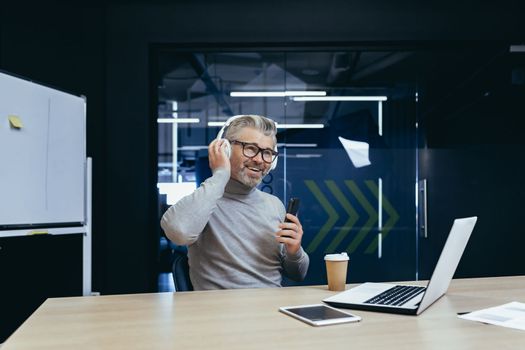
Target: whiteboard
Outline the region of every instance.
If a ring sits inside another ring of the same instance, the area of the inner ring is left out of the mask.
[[[0,72],[0,229],[29,226],[49,226],[80,225],[85,222],[86,174],[86,103],[83,98]],[[21,128],[14,127],[10,121],[13,115],[23,124]]]

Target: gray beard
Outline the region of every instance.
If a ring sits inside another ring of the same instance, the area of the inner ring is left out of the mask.
[[[255,188],[256,187],[261,183],[263,178],[269,173],[270,169],[268,169],[262,172],[262,176],[258,179],[253,178],[246,175],[245,170],[247,168],[243,168],[237,173],[237,177],[238,181],[251,188]]]

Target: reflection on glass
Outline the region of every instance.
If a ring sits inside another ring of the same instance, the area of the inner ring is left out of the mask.
[[[203,182],[210,174],[207,158],[207,146],[215,137],[228,118],[238,114],[259,114],[275,119],[278,129],[279,165],[263,182],[260,189],[278,196],[285,204],[290,196],[301,198],[301,221],[304,229],[303,244],[312,261],[306,284],[326,284],[323,257],[326,253],[345,252],[350,254],[349,281],[380,280],[410,280],[416,277],[416,211],[415,194],[417,149],[416,144],[416,80],[412,74],[405,74],[415,56],[413,52],[360,51],[352,50],[328,51],[265,51],[246,52],[160,52],[158,62],[158,119],[173,121],[158,123],[159,189],[166,193],[168,188],[181,195]]]

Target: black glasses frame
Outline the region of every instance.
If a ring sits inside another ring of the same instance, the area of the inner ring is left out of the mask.
[[[230,140],[230,143],[242,145],[243,155],[249,158],[255,158],[260,152],[261,154],[262,160],[266,163],[270,164],[274,162],[278,155],[278,152],[268,148],[260,148],[257,144],[248,142],[244,142],[236,140]],[[254,155],[249,156],[251,155],[246,154],[246,146],[250,146],[254,147],[258,150],[257,151]],[[267,160],[268,155],[270,155],[271,159],[272,160]]]

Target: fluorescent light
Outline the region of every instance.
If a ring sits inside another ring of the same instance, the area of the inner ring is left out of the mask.
[[[294,128],[295,129],[307,129],[320,128],[324,128],[324,124],[286,124],[276,123],[277,128],[280,129],[290,129]],[[211,127],[220,127],[224,126],[225,122],[208,122],[208,126]]]
[[[233,97],[285,97],[285,96],[284,92],[230,92],[230,96]]]
[[[199,145],[195,146],[184,146],[178,147],[178,150],[183,151],[196,151],[206,149],[208,149],[208,146],[206,145]]]
[[[326,91],[285,91],[285,96],[326,96]]]
[[[279,157],[302,159],[309,158],[320,158],[323,156],[320,154],[289,154],[289,153],[285,155],[279,155]]]
[[[317,147],[317,144],[315,143],[309,143],[311,144],[306,143],[302,144],[298,143],[278,143],[277,146],[279,147],[298,148],[313,148]]]
[[[388,97],[384,96],[321,96],[315,97],[292,97],[292,101],[386,101]]]
[[[383,105],[382,101],[379,101],[378,104],[378,132],[381,137],[383,134]]]
[[[326,91],[234,91],[230,92],[230,97],[276,97],[297,96],[326,96]]]
[[[511,53],[518,52],[522,53],[525,52],[525,45],[511,45],[509,50]]]
[[[278,129],[311,129],[324,128],[324,124],[284,124],[276,123]]]
[[[323,156],[320,154],[297,154],[296,153],[295,158],[319,158]]]
[[[159,123],[199,123],[201,119],[197,118],[158,118],[157,121]]]

